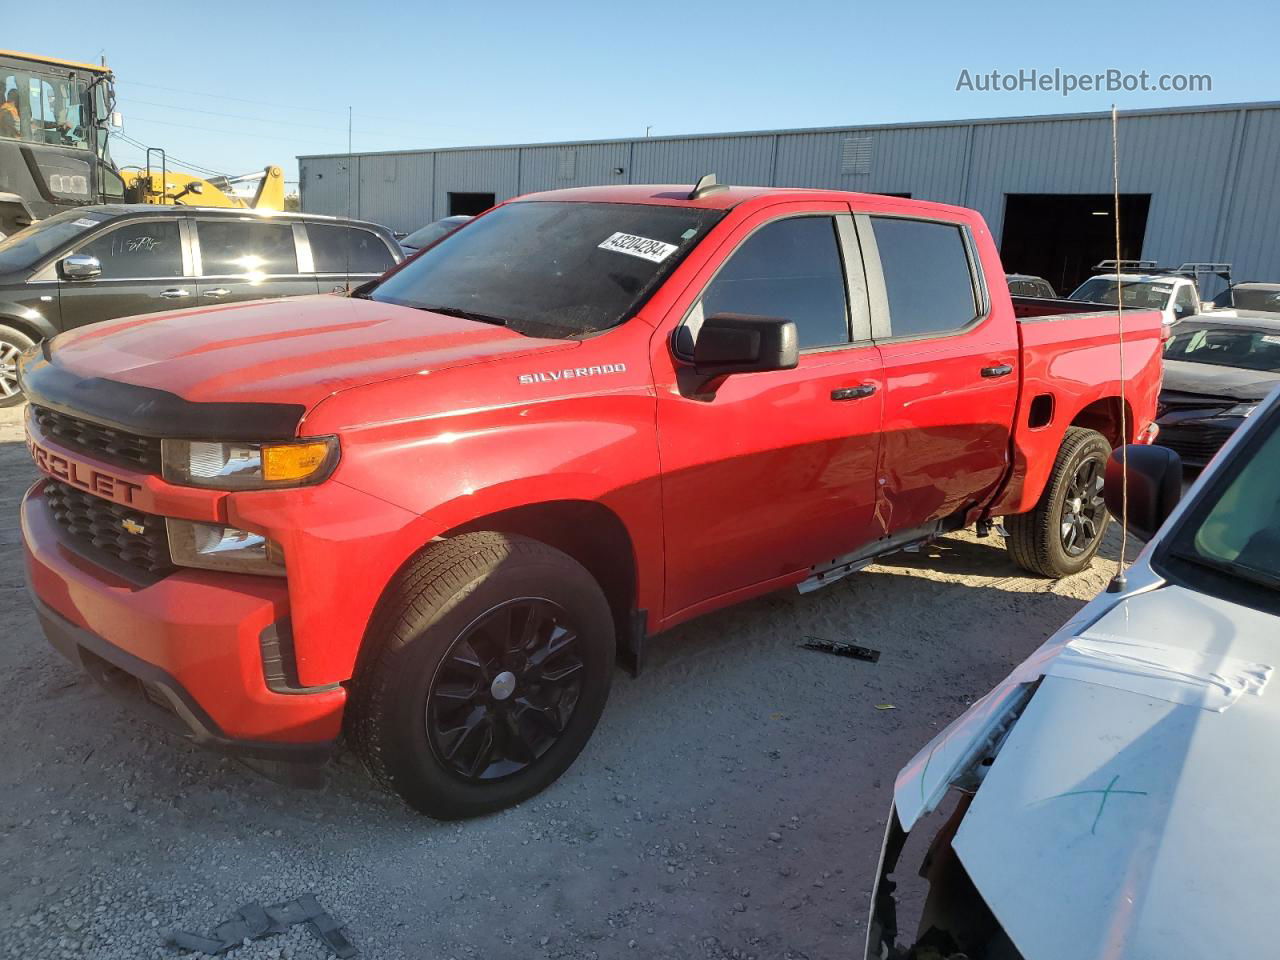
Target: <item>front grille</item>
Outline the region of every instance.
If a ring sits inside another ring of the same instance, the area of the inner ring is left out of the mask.
[[[1162,426],[1155,443],[1173,450],[1186,462],[1196,465],[1206,464],[1228,440],[1233,432],[1230,428],[1191,426]]]
[[[161,471],[160,440],[121,431],[67,415],[45,407],[35,406],[33,410],[34,419],[42,434],[71,449],[78,450],[100,459],[155,474]]]
[[[170,556],[164,518],[142,513],[92,495],[59,481],[50,480],[45,487],[45,495],[54,519],[63,529],[74,544],[90,555],[111,562],[121,563],[141,572],[158,576],[166,575],[175,569]],[[141,528],[141,532],[130,532],[129,527]]]

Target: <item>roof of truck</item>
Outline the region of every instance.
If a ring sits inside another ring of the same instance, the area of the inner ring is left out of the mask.
[[[869,201],[878,206],[890,207],[901,204],[913,210],[951,216],[966,209],[947,204],[875,194],[816,188],[721,185],[695,199],[689,199],[694,184],[613,185],[569,188],[533,193],[514,198],[513,201],[554,201],[645,204],[684,206],[725,211],[747,201],[765,197],[783,197],[793,200],[827,200],[838,198],[850,201]]]
[[[9,50],[0,50],[0,55],[29,61],[92,71],[98,73],[107,74],[112,72],[107,66],[41,55]]]

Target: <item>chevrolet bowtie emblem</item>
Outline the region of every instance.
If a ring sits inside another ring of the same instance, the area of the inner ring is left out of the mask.
[[[129,518],[126,518],[121,521],[121,525],[126,532],[135,535],[141,535],[145,533],[145,526]]]

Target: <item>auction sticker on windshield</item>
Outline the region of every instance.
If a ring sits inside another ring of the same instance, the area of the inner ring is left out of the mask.
[[[600,249],[608,250],[642,258],[660,264],[677,249],[676,245],[621,232],[616,232],[599,245]]]

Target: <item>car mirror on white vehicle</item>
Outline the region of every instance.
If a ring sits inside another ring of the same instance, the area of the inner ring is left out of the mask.
[[[798,335],[795,323],[785,319],[732,314],[716,314],[705,319],[698,333],[693,352],[694,366],[700,375],[718,377],[736,373],[770,371],[796,368],[798,361]]]
[[[1127,514],[1129,531],[1146,541],[1150,541],[1181,500],[1183,473],[1182,463],[1178,454],[1167,447],[1131,444],[1127,447],[1127,485],[1125,479],[1124,449],[1114,450],[1106,467],[1103,494],[1108,509],[1117,519],[1123,515],[1125,486],[1128,494]]]
[[[97,257],[79,254],[73,254],[64,258],[59,264],[63,278],[70,280],[78,280],[91,279],[97,277],[101,274],[101,263]]]

